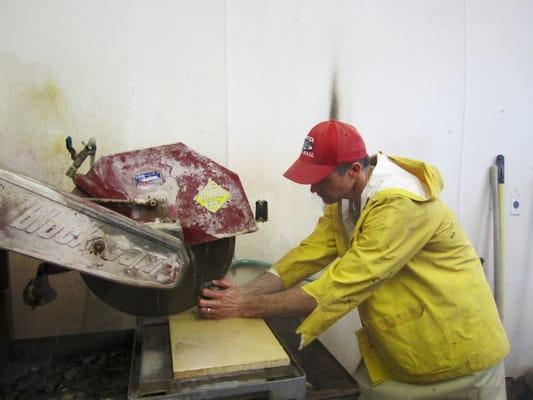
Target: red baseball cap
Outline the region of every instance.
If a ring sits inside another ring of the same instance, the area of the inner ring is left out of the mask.
[[[323,179],[333,172],[339,164],[353,162],[364,158],[367,154],[365,143],[357,130],[354,126],[335,120],[330,120],[319,123],[312,128],[305,139],[300,156],[283,175],[287,178],[297,183],[304,184],[313,184]]]

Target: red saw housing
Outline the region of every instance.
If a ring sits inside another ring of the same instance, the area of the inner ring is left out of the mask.
[[[120,205],[114,204],[109,207],[133,219],[144,222],[153,222],[163,219],[177,220],[182,227],[185,245],[191,245],[208,242],[258,230],[253,214],[238,175],[208,158],[194,151],[182,143],[167,145],[108,155],[99,159],[86,174],[76,174],[73,178],[75,185],[89,196],[103,199],[155,201],[160,205],[151,208]]]

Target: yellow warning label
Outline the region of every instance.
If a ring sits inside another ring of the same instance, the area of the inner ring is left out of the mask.
[[[230,198],[230,193],[226,190],[213,181],[214,180],[209,179],[208,183],[204,187],[195,197],[194,200],[208,210],[214,213],[218,211]]]

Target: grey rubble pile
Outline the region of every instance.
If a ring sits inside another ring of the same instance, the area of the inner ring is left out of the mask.
[[[71,400],[106,399],[113,400],[126,399],[129,375],[131,352],[129,348],[124,347],[108,352],[98,352],[90,355],[71,357],[55,357],[44,360],[30,361],[18,358],[5,365],[0,372],[0,398],[8,400],[40,399],[53,400]]]

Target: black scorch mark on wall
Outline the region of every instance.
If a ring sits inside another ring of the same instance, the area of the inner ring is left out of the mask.
[[[339,106],[338,94],[337,77],[337,71],[335,67],[332,75],[331,82],[330,95],[330,99],[329,120],[337,120],[339,112],[338,110]]]

